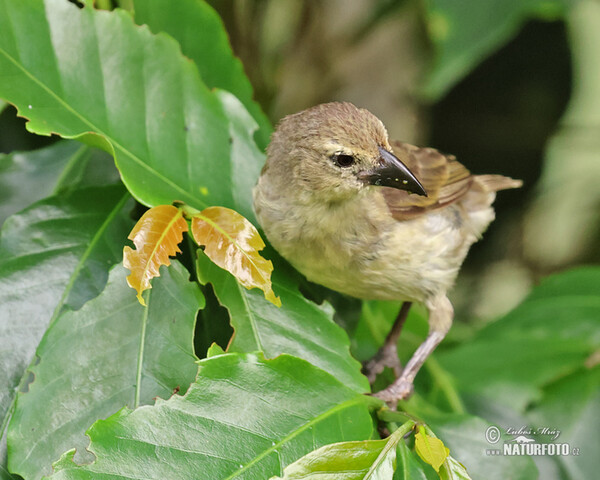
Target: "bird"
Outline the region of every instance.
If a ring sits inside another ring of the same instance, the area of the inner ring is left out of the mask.
[[[285,117],[277,125],[267,149],[266,161],[253,192],[253,204],[257,219],[269,242],[282,256],[310,281],[346,295],[365,300],[391,300],[404,302],[393,326],[378,354],[365,366],[370,381],[387,366],[393,367],[397,377],[394,382],[374,395],[394,406],[412,394],[415,376],[427,358],[444,338],[453,323],[454,311],[446,293],[451,289],[471,245],[479,239],[495,216],[492,206],[497,191],[520,187],[523,182],[501,175],[474,175],[451,155],[446,155],[433,148],[422,148],[398,141],[390,141],[385,126],[374,114],[349,102],[332,102],[318,105]],[[406,315],[414,301],[424,305],[428,312],[429,334],[402,369],[398,360],[397,343]]]

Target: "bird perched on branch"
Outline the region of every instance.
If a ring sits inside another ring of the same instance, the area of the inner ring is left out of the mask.
[[[376,395],[391,403],[410,396],[414,377],[426,359],[448,332],[453,318],[453,308],[446,295],[452,286],[470,246],[477,241],[495,216],[491,205],[498,190],[520,187],[521,181],[498,175],[473,175],[452,156],[444,155],[432,148],[420,148],[404,143],[389,141],[387,132],[381,121],[368,111],[347,103],[327,103],[285,117],[278,125],[267,151],[267,160],[254,191],[254,206],[259,221],[268,239],[278,252],[311,281],[359,299],[400,300],[405,302],[384,345],[377,355],[366,367],[370,380],[387,365],[395,368],[398,377],[394,383]],[[420,302],[428,308],[430,330],[426,339],[401,371],[396,350],[397,339],[411,302]]]

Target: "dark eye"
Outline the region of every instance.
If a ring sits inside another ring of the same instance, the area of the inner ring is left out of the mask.
[[[335,164],[339,166],[339,167],[346,168],[351,166],[355,163],[355,159],[352,155],[342,154],[337,154],[332,157]]]

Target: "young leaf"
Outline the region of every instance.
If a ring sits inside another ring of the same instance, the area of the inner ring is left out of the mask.
[[[389,480],[393,478],[397,463],[396,456],[396,448],[399,444],[404,442],[403,437],[414,427],[414,422],[409,421],[384,440],[371,440],[339,443],[325,446],[306,455],[284,469],[284,477],[273,477],[272,480],[299,480],[317,477],[321,480]]]
[[[126,270],[120,265],[113,267],[104,291],[77,311],[67,311],[58,317],[45,334],[36,352],[40,362],[30,368],[35,378],[27,393],[19,393],[17,405],[8,430],[10,470],[29,479],[51,473],[51,465],[65,450],[77,447],[77,461],[90,461],[94,458],[84,449],[89,443],[83,432],[98,418],[105,418],[126,405],[132,408],[154,402],[154,397],[169,398],[175,388],[185,392],[197,373],[192,341],[197,311],[203,306],[204,299],[196,283],[189,282],[189,274],[181,264],[176,262],[156,281],[153,289],[145,294],[149,306],[143,308],[125,285]]]
[[[143,406],[133,411],[124,409],[105,420],[98,420],[87,432],[90,439],[89,450],[97,457],[93,463],[77,466],[72,460],[73,452],[67,452],[55,465],[55,473],[49,478],[67,480],[98,478],[179,479],[265,479],[282,473],[283,467],[316,448],[330,443],[371,438],[373,427],[366,397],[347,388],[332,376],[298,358],[282,355],[272,360],[265,360],[261,354],[222,354],[199,362],[198,376],[184,396],[176,395],[165,401],[159,398],[154,406]]]
[[[419,426],[418,432],[415,435],[415,448],[417,453],[423,461],[429,464],[438,472],[449,454],[449,449],[445,447],[442,441],[427,434],[423,426]]]
[[[258,252],[264,248],[265,244],[255,227],[240,214],[230,209],[222,207],[210,207],[193,216],[191,224],[192,233],[197,243],[204,246],[206,255],[218,266],[230,272],[247,289],[258,287],[263,291],[266,299],[277,306],[281,306],[281,301],[273,292],[271,280],[272,262],[263,258]]]
[[[128,285],[137,291],[137,298],[141,304],[146,305],[141,293],[151,287],[150,280],[160,275],[159,270],[161,265],[170,265],[169,256],[173,256],[181,251],[178,246],[188,228],[187,223],[183,217],[183,211],[171,205],[160,205],[149,210],[141,217],[127,238],[134,242],[136,250],[126,245],[123,250],[123,265],[132,272],[127,278]]]

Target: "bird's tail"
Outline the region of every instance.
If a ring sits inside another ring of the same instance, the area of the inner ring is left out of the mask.
[[[504,176],[500,175],[475,175],[475,181],[481,185],[485,190],[493,192],[502,190],[507,189],[517,188],[521,187],[523,183],[522,180],[516,180],[509,177]]]

